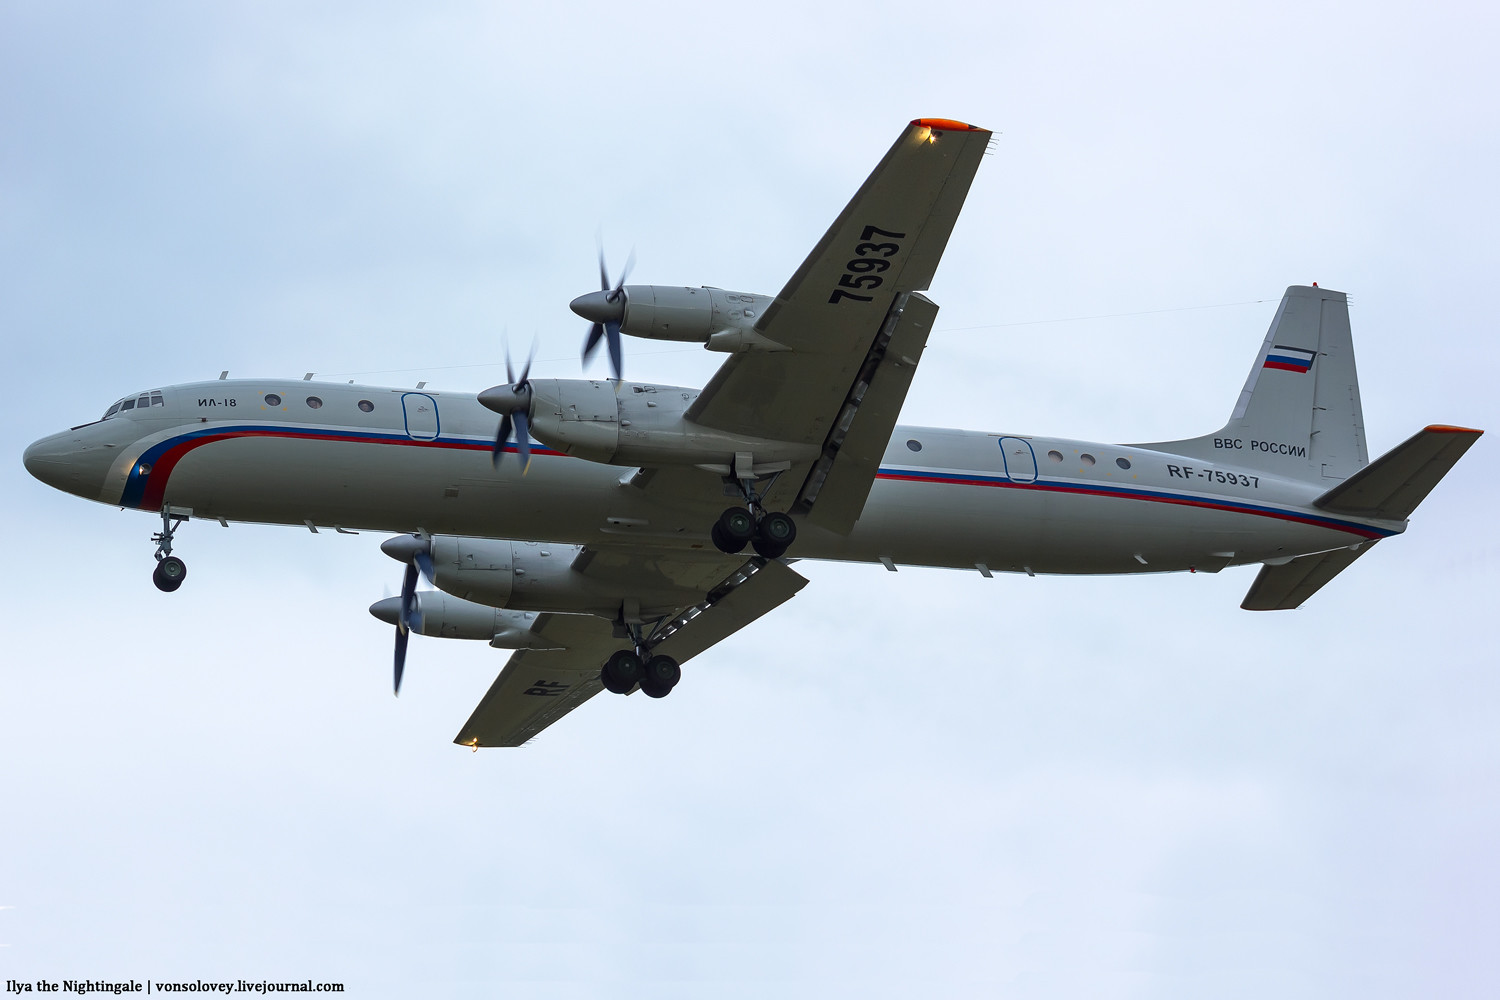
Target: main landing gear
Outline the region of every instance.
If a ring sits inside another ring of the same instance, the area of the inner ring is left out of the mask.
[[[711,538],[718,549],[727,554],[739,553],[749,544],[758,554],[767,559],[779,559],[796,538],[796,524],[788,514],[780,512],[767,512],[761,505],[762,494],[755,491],[751,480],[741,479],[736,482],[745,499],[745,507],[729,507],[720,516],[711,529]]]
[[[619,650],[606,661],[601,671],[601,681],[607,690],[617,694],[627,694],[638,684],[643,692],[653,698],[664,698],[676,685],[681,677],[681,669],[676,660],[664,655],[652,655],[644,651]]]
[[[163,530],[152,535],[152,541],[158,543],[155,555],[157,565],[153,573],[153,582],[159,590],[170,593],[176,591],[184,582],[187,570],[185,564],[181,559],[171,555],[173,537],[176,530],[187,518],[183,516],[174,517],[169,507],[164,504],[162,508]]]

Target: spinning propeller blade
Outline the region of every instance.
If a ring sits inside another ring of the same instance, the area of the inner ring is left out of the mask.
[[[400,614],[396,626],[396,636],[394,666],[394,693],[398,696],[404,670],[406,651],[413,612],[415,604],[415,588],[419,570],[415,560],[408,563],[403,580],[401,596]]]
[[[531,401],[529,371],[536,353],[535,340],[520,376],[516,379],[508,349],[506,355],[508,385],[494,387],[479,394],[480,403],[501,413],[502,417],[492,451],[492,465],[497,468],[514,429],[516,448],[523,460],[523,475],[529,466],[531,451],[527,414]]]
[[[401,535],[387,540],[381,544],[381,551],[406,565],[399,598],[387,598],[371,606],[370,611],[376,618],[395,624],[394,671],[393,683],[394,691],[398,696],[403,676],[409,635],[412,630],[421,631],[422,619],[416,588],[419,574],[432,583],[434,572],[430,539],[422,535]]]
[[[613,374],[617,381],[622,378],[622,360],[621,327],[629,297],[623,286],[635,264],[635,254],[632,250],[617,282],[611,288],[602,242],[599,247],[600,292],[580,296],[570,304],[574,312],[593,321],[583,346],[582,357],[586,362],[597,348],[601,339],[606,340]]]

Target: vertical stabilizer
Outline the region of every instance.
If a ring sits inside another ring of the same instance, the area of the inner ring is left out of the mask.
[[[1263,470],[1274,475],[1333,484],[1354,474],[1368,463],[1346,294],[1313,286],[1291,286],[1286,291],[1227,425],[1213,434],[1181,441],[1153,443],[1141,446]]]

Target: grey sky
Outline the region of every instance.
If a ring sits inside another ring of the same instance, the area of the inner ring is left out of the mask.
[[[0,6],[0,323],[12,379],[3,494],[12,552],[9,642],[0,666],[0,908],[0,978],[337,979],[355,996],[698,996],[1483,997],[1500,977],[1500,735],[1492,621],[1500,592],[1491,437],[1484,438],[1416,514],[1407,536],[1383,544],[1298,612],[1251,615],[1236,608],[1254,573],[1071,581],[802,563],[814,583],[786,607],[690,665],[670,700],[595,699],[524,750],[466,753],[448,743],[504,660],[486,646],[414,639],[402,698],[389,697],[390,632],[364,610],[401,576],[373,537],[193,523],[178,538],[192,578],[175,596],[150,587],[151,519],[50,492],[20,467],[29,440],[95,417],[124,392],[218,375],[320,376],[476,390],[501,380],[505,334],[521,354],[536,336],[542,374],[572,376],[585,327],[565,303],[592,287],[597,229],[616,268],[636,248],[635,280],[776,292],[909,118],[951,116],[999,131],[930,293],[943,312],[904,412],[906,422],[1141,442],[1208,432],[1226,417],[1284,286],[1311,281],[1348,291],[1372,453],[1435,421],[1495,429],[1496,119],[1496,14],[1472,5],[1058,5],[998,13],[963,4],[588,5],[519,14],[500,5],[127,5],[7,2]],[[701,385],[720,358],[693,349],[629,341],[627,376]]]

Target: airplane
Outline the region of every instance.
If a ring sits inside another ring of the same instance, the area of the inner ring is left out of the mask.
[[[789,600],[809,582],[792,567],[802,558],[1033,574],[1212,573],[1241,564],[1261,567],[1241,607],[1251,610],[1295,609],[1381,540],[1404,532],[1410,514],[1483,432],[1450,425],[1429,425],[1373,462],[1368,457],[1345,293],[1310,285],[1287,288],[1226,424],[1209,435],[1133,445],[896,424],[938,311],[927,290],[991,137],[989,130],[942,118],[911,122],[778,295],[701,287],[632,285],[610,280],[600,251],[600,290],[575,298],[570,308],[590,323],[584,354],[606,347],[613,378],[544,379],[507,367],[508,382],[477,394],[278,379],[219,379],[133,393],[110,405],[102,418],[34,442],[23,464],[41,482],[93,501],[158,515],[155,585],[168,593],[183,585],[187,567],[173,551],[177,530],[189,519],[396,532],[380,548],[405,566],[401,594],[372,605],[373,616],[395,627],[394,688],[399,694],[409,634],[476,640],[513,653],[453,742],[469,747],[520,746],[602,690],[662,698],[680,681],[682,664]],[[623,380],[621,335],[694,344],[729,355],[703,389]]]

